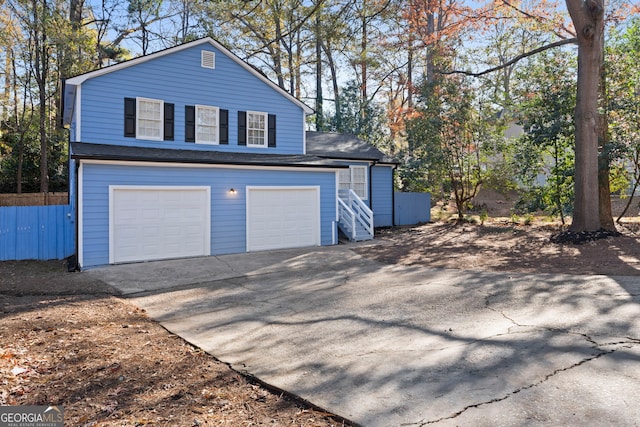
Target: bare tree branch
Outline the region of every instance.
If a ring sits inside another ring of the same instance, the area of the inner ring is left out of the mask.
[[[478,72],[473,72],[461,70],[456,70],[446,71],[438,70],[439,73],[445,75],[458,74],[462,74],[474,77],[479,77],[505,68],[510,66],[523,59],[528,57],[550,49],[569,44],[577,44],[577,39],[575,38],[562,40],[542,46],[533,50],[526,52],[515,57],[507,62],[492,68]]]
[[[503,4],[513,9],[520,14],[530,19],[543,24],[546,21],[543,18],[529,13],[513,4],[508,0],[502,0]],[[575,36],[575,33],[567,28],[563,24],[560,28],[568,34]],[[567,39],[566,35],[563,34],[556,31],[552,31],[561,39]]]
[[[309,12],[296,23],[296,25],[290,28],[278,38],[278,37],[268,40],[266,37],[258,36],[257,29],[253,27],[248,20],[243,18],[249,14],[242,15],[233,13],[229,14],[233,19],[239,20],[251,31],[258,37],[263,44],[263,46],[256,49],[257,51],[270,45],[270,44],[278,42],[298,31],[317,11],[320,7],[324,4],[325,0],[319,0]]]

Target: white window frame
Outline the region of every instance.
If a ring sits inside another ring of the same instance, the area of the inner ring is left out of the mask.
[[[201,144],[218,145],[219,143],[220,124],[219,109],[218,107],[209,106],[201,105],[195,105],[195,143]],[[215,124],[213,125],[211,124],[201,123],[199,119],[199,111],[203,110],[210,110],[214,112],[215,116]],[[204,126],[213,128],[213,132],[214,138],[213,140],[202,139],[199,135],[199,128]]]
[[[339,170],[338,179],[339,190],[346,190],[351,189],[363,200],[368,200],[368,170],[367,166],[361,165],[350,165],[348,169]],[[356,182],[357,170],[363,170],[361,175],[364,179],[364,182]],[[362,185],[363,191],[358,191],[355,187],[356,184]]]
[[[138,97],[136,99],[136,139],[160,141],[164,140],[164,103],[162,100]],[[150,103],[159,105],[159,119],[154,118],[142,117],[141,108],[142,103]],[[152,136],[143,134],[142,130],[144,127],[140,125],[143,120],[147,122],[156,122],[158,136]]]
[[[347,190],[351,189],[351,172],[350,168],[348,169],[340,169],[338,175],[338,189],[341,190]]]
[[[248,147],[268,147],[268,114],[265,112],[247,111],[246,120],[247,120],[246,127],[246,142]],[[263,119],[264,126],[262,129],[257,127],[251,127],[250,125],[252,121],[250,116],[261,116]],[[260,143],[252,142],[255,138],[251,136],[252,131],[263,132],[263,136]]]

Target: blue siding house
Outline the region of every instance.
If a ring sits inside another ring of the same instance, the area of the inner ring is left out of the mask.
[[[307,131],[306,136],[307,153],[323,158],[335,160],[349,168],[339,170],[339,190],[353,189],[358,197],[362,199],[373,212],[374,227],[393,226],[394,202],[393,173],[397,165],[396,161],[390,158],[374,147],[353,135],[325,132],[315,132]]]
[[[374,148],[352,136],[305,132],[305,117],[314,112],[211,38],[205,38],[112,66],[67,79],[64,85],[64,121],[70,131],[71,192],[77,219],[77,255],[79,268],[121,263],[321,245],[337,244],[339,230],[352,240],[372,239],[374,226],[393,224],[393,170],[396,164]]]

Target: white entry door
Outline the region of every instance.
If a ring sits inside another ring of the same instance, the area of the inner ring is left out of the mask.
[[[247,251],[255,251],[320,245],[320,188],[315,187],[247,187]]]
[[[210,255],[210,187],[110,186],[110,263],[142,261]]]

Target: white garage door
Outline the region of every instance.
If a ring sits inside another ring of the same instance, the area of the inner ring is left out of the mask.
[[[247,187],[247,251],[255,251],[320,245],[320,216],[319,187]]]
[[[152,260],[210,255],[210,187],[158,187],[110,186],[110,263]]]

